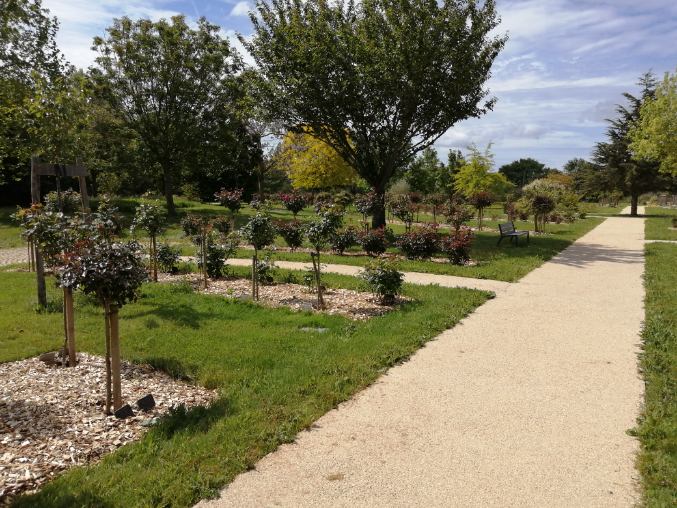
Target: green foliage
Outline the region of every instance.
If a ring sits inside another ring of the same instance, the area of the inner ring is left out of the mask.
[[[480,193],[488,193],[493,195],[495,199],[499,199],[514,187],[503,174],[490,172],[493,166],[493,155],[490,151],[490,146],[487,147],[484,152],[480,152],[475,146],[469,146],[470,153],[469,157],[464,165],[460,167],[455,177],[454,184],[454,189],[467,198],[469,198]]]
[[[522,187],[536,179],[543,178],[547,175],[550,170],[543,163],[531,158],[523,158],[501,166],[498,171],[502,174],[513,184],[518,187]]]
[[[166,222],[166,216],[162,208],[158,204],[141,203],[136,210],[136,212],[131,225],[131,230],[133,234],[140,229],[146,231],[151,237],[155,237],[164,230]]]
[[[270,111],[270,115],[288,124],[311,129],[315,136],[329,145],[382,197],[395,173],[403,169],[416,153],[430,145],[453,125],[466,118],[480,116],[493,106],[494,99],[488,99],[485,87],[493,60],[505,44],[505,37],[494,35],[499,21],[493,0],[479,4],[469,1],[445,1],[441,3],[418,0],[405,4],[392,0],[376,0],[368,2],[339,2],[279,0],[273,3],[261,2],[257,5],[258,14],[251,17],[254,28],[253,38],[241,40],[253,57],[262,74],[257,100]],[[381,205],[372,219],[375,227],[385,225],[385,214]]]
[[[337,232],[333,235],[331,242],[332,251],[340,255],[344,254],[345,250],[357,244],[358,238],[358,233],[353,227],[349,227]]]
[[[285,208],[293,214],[295,219],[299,212],[308,204],[304,195],[298,192],[292,192],[290,193],[284,193],[280,194],[280,201],[284,204]]]
[[[671,74],[666,72],[663,80],[656,88],[654,97],[646,99],[640,107],[639,120],[631,128],[629,134],[631,141],[630,148],[636,157],[653,160],[660,163],[660,170],[677,178],[677,72]]]
[[[214,195],[221,205],[229,209],[232,214],[234,214],[238,212],[242,206],[242,200],[244,191],[245,190],[241,188],[228,190],[223,188],[218,192],[214,194]]]
[[[61,205],[61,210],[59,204],[59,194],[55,191],[50,192],[45,195],[43,199],[45,204],[44,206],[46,211],[51,212],[62,212],[67,215],[71,215],[82,210],[82,204],[81,197],[79,193],[69,189],[60,193]]]
[[[97,242],[83,252],[70,259],[68,264],[63,268],[61,275],[61,282],[64,286],[82,290],[86,294],[91,294],[96,296],[100,303],[108,302],[120,307],[137,299],[141,285],[147,280],[147,273],[139,255],[140,247],[137,242],[119,243]]]
[[[172,246],[166,243],[162,243],[158,248],[157,253],[157,259],[158,265],[163,272],[167,273],[171,273],[175,270],[180,258],[180,249]]]
[[[367,283],[373,293],[378,297],[380,302],[385,305],[392,305],[395,301],[396,296],[401,293],[404,278],[404,274],[400,272],[392,261],[384,259],[376,259],[369,262],[359,276]]]
[[[405,179],[412,191],[418,192],[427,195],[432,194],[436,192],[443,191],[449,194],[453,185],[450,170],[439,159],[436,150],[431,147],[427,147],[420,153],[408,167],[405,173]]]
[[[473,234],[470,228],[464,226],[451,233],[442,240],[441,244],[443,252],[445,253],[453,265],[465,265],[470,259],[470,249],[473,239]]]
[[[642,334],[643,342],[640,363],[645,385],[645,401],[634,434],[639,437],[641,448],[637,463],[642,477],[644,504],[648,507],[656,508],[673,505],[677,495],[677,414],[677,321],[677,272],[673,269],[677,261],[677,246],[666,244],[647,244],[646,249],[646,266],[645,281],[646,291],[645,306],[646,316]]]
[[[278,221],[275,226],[279,234],[291,249],[293,251],[302,246],[305,234],[306,226],[298,220],[292,221]]]
[[[455,231],[458,231],[463,224],[473,218],[474,214],[471,208],[458,199],[453,199],[444,207],[444,214],[447,221],[452,226]]]
[[[398,237],[396,244],[408,259],[427,259],[433,256],[439,249],[439,245],[438,228],[434,225],[428,225],[418,229],[404,233]]]
[[[200,179],[203,174],[220,175],[238,170],[238,163],[249,158],[246,132],[236,117],[235,106],[242,93],[236,75],[242,68],[241,60],[219,28],[202,18],[191,28],[183,16],[174,16],[170,20],[162,19],[156,22],[145,19],[133,21],[126,17],[115,20],[105,36],[94,38],[94,48],[98,53],[94,75],[101,95],[114,111],[120,112],[126,124],[137,133],[139,142],[150,160],[149,170],[162,176],[162,184],[169,214],[174,215],[175,209],[172,194],[180,183],[182,172],[196,168],[190,178]]]
[[[410,195],[397,195],[390,202],[391,211],[394,216],[405,224],[406,230],[409,231],[412,225],[416,211],[416,207],[412,201]]]
[[[330,243],[338,230],[342,226],[343,220],[343,214],[333,210],[329,210],[320,213],[318,218],[306,225],[306,235],[310,243],[318,253]]]
[[[359,244],[369,256],[377,256],[384,253],[387,248],[387,242],[384,228],[379,228],[375,229],[371,229],[361,232],[358,236],[358,242]]]
[[[273,243],[277,232],[272,220],[270,216],[266,214],[257,212],[239,231],[241,237],[254,247],[257,251],[265,248]]]

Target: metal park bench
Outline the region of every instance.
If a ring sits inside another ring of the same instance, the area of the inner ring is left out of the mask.
[[[501,241],[506,237],[510,237],[511,241],[514,239],[516,245],[518,244],[518,240],[520,236],[526,236],[528,246],[529,242],[529,231],[525,230],[515,230],[514,222],[510,221],[510,222],[499,224],[499,229],[500,237],[498,241],[497,245],[500,245]]]

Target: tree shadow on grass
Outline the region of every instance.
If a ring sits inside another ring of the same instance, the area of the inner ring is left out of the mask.
[[[568,250],[561,255],[551,260],[551,263],[582,268],[592,263],[601,262],[606,262],[628,264],[636,264],[644,262],[644,254],[642,250],[633,250],[617,248],[611,248],[607,246],[596,244],[577,244],[576,248]]]
[[[91,490],[75,492],[68,492],[66,487],[59,490],[58,497],[50,496],[47,500],[45,495],[40,493],[29,495],[24,495],[14,500],[11,506],[14,508],[34,508],[40,506],[48,506],[52,508],[94,507],[99,508],[111,508],[114,506]]]
[[[169,414],[165,415],[151,431],[152,435],[157,436],[163,439],[171,439],[176,433],[189,434],[207,433],[217,421],[232,415],[234,411],[230,402],[227,398],[223,397],[218,399],[209,406],[200,406],[189,409],[182,405],[172,409]]]
[[[132,310],[125,312],[125,318],[132,319],[151,316],[172,322],[178,325],[188,327],[194,329],[199,329],[201,321],[213,318],[215,314],[210,312],[203,312],[198,310],[192,305],[181,303],[164,301],[161,303],[156,303],[149,300],[139,300],[138,305]]]

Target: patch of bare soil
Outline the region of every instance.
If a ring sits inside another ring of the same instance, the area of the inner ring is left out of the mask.
[[[102,357],[79,353],[77,367],[69,368],[49,366],[35,358],[0,364],[0,505],[9,504],[12,497],[25,492],[32,492],[61,472],[69,468],[90,463],[126,444],[139,439],[145,431],[173,408],[184,404],[187,408],[210,404],[216,397],[216,392],[175,380],[167,375],[146,365],[122,364],[122,394],[135,411],[135,416],[122,420],[102,413],[105,394],[105,365]],[[140,411],[134,402],[148,394],[152,394],[156,404],[154,408],[146,412]]]
[[[364,320],[384,314],[395,309],[408,299],[402,297],[398,298],[393,306],[381,305],[371,293],[361,292],[345,289],[327,288],[323,294],[326,306],[325,310],[317,310],[316,306],[317,295],[307,287],[299,284],[281,283],[271,285],[259,285],[259,303],[271,307],[287,307],[297,311],[309,311],[320,312],[332,315],[340,315],[355,320]],[[251,299],[251,281],[243,278],[209,280],[208,289],[201,289],[199,276],[195,274],[177,275],[159,274],[158,278],[160,282],[189,282],[195,290],[208,294],[220,295],[229,298],[245,300]]]

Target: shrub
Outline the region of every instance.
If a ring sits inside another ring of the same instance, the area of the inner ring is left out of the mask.
[[[473,237],[471,229],[467,227],[461,227],[460,229],[452,233],[442,240],[442,249],[452,264],[458,265],[462,265],[466,263],[470,260],[470,256],[469,251],[472,243]]]
[[[291,193],[283,193],[279,196],[281,201],[287,210],[293,213],[295,219],[297,215],[307,204],[306,197],[302,194],[297,192],[293,192]]]
[[[214,195],[221,205],[227,208],[234,214],[239,211],[242,205],[243,189],[239,189],[227,190],[223,188],[218,192],[214,194]]]
[[[354,201],[355,206],[358,212],[362,214],[365,221],[368,215],[372,215],[376,209],[378,205],[378,196],[374,191],[370,191],[370,192],[357,196]]]
[[[82,207],[81,194],[72,190],[61,191],[61,211],[59,208],[59,197],[57,191],[52,191],[45,195],[44,199],[45,205],[45,210],[49,212],[61,212],[67,215],[71,215],[80,211]]]
[[[180,258],[180,250],[166,243],[162,243],[158,248],[157,253],[157,259],[158,265],[163,272],[168,273],[173,273],[176,271],[176,267]]]
[[[273,284],[274,280],[274,273],[277,268],[270,254],[267,254],[264,259],[258,262],[257,267],[257,277],[259,283],[265,285],[269,285]]]
[[[285,242],[291,249],[293,251],[302,246],[305,233],[305,228],[304,224],[297,220],[292,221],[280,221],[276,223],[276,228],[279,234],[281,235]]]
[[[437,225],[429,225],[400,235],[397,240],[396,244],[408,259],[427,259],[433,256],[439,249],[439,240],[438,236]]]
[[[332,250],[339,255],[343,255],[345,250],[357,244],[358,237],[357,233],[353,227],[349,227],[341,231],[338,231],[333,237],[331,242]]]
[[[358,242],[359,244],[369,256],[376,256],[386,252],[387,245],[384,228],[379,228],[377,229],[373,229],[363,232],[358,235]]]
[[[220,233],[221,235],[226,236],[231,232],[231,222],[228,217],[222,216],[217,216],[212,219],[211,222],[213,229]]]
[[[518,208],[517,204],[513,201],[506,201],[503,208],[506,214],[509,221],[514,221],[518,216]]]
[[[378,259],[372,261],[366,265],[360,276],[367,284],[371,290],[378,298],[381,304],[388,305],[392,305],[395,301],[395,297],[400,294],[404,278],[404,274],[398,271],[393,263],[384,259]]]
[[[466,221],[472,219],[473,215],[472,209],[455,198],[447,204],[444,209],[444,214],[448,223],[451,224],[455,231],[458,231]]]
[[[349,206],[353,202],[353,198],[352,194],[346,191],[340,191],[334,195],[333,199],[333,203],[338,206],[345,208]]]

